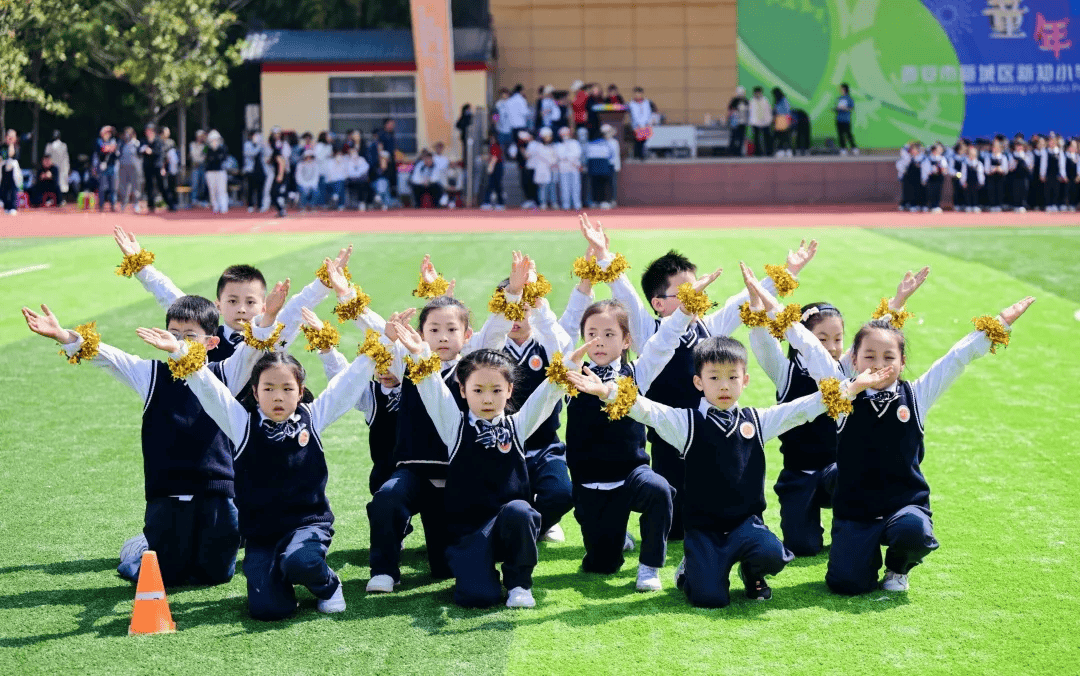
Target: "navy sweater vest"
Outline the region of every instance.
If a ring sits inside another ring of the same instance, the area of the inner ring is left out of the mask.
[[[835,516],[847,520],[868,521],[887,516],[910,504],[929,508],[929,488],[920,468],[924,453],[923,433],[913,392],[909,383],[901,380],[897,389],[899,396],[882,411],[876,411],[866,394],[862,393],[854,400],[852,413],[848,415],[839,430],[837,452],[837,483],[832,502]]]
[[[397,467],[410,469],[422,478],[442,480],[446,478],[446,469],[448,462],[448,451],[427,411],[415,384],[406,377],[401,383],[401,395],[394,457]],[[468,407],[460,392],[460,386],[456,380],[456,366],[442,370],[440,375],[455,398],[461,411]]]
[[[820,471],[836,460],[837,435],[836,422],[824,412],[812,421],[795,427],[779,435],[785,469],[797,471]],[[818,385],[805,369],[792,358],[789,362],[788,386],[786,392],[777,392],[777,403],[789,403],[801,397],[818,392]]]
[[[766,507],[764,491],[765,471],[764,441],[756,411],[751,408],[741,408],[735,425],[730,429],[723,429],[696,409],[686,411],[690,424],[685,456],[686,468],[683,498],[683,518],[685,527],[723,533],[731,532],[750,516],[762,514]]]
[[[670,360],[652,382],[646,395],[651,400],[671,407],[691,409],[698,405],[701,399],[701,394],[692,383],[695,374],[693,352],[696,345],[711,335],[701,321],[693,323],[680,338],[680,342]],[[666,444],[652,429],[647,429],[647,440],[652,444]],[[661,320],[657,318],[656,325],[658,332]]]
[[[524,403],[546,379],[546,369],[550,364],[549,356],[539,342],[534,340],[522,354],[518,362],[518,376],[512,399],[513,410],[519,410]],[[560,417],[562,406],[561,401],[549,416],[526,441],[525,448],[529,450],[541,450],[559,442],[558,430],[560,426]],[[504,348],[504,352],[513,359],[518,359],[509,349]]]
[[[239,447],[234,461],[237,475],[237,503],[241,534],[250,540],[261,543],[274,543],[295,529],[312,524],[332,524],[334,520],[325,492],[328,473],[320,437],[311,424],[311,413],[308,404],[301,404],[295,412],[300,415],[297,434],[278,441],[271,441],[261,428],[259,412],[250,413],[246,439]]]
[[[616,421],[610,421],[599,398],[580,394],[568,400],[567,409],[567,446],[566,459],[572,479],[576,484],[622,482],[636,467],[649,464],[649,458],[645,451],[645,426],[626,416]],[[634,377],[634,367],[624,362],[619,375]]]
[[[214,335],[219,338],[219,342],[213,349],[208,351],[206,359],[210,362],[219,362],[228,359],[235,351],[235,347],[226,337],[223,325],[219,325]]]
[[[391,395],[384,394],[380,383],[372,380],[369,384],[374,404],[372,412],[368,418],[368,440],[370,453],[373,464],[377,467],[390,465],[393,461],[393,455],[397,437],[398,417],[398,412],[400,404],[400,391],[392,396],[396,400],[391,411]]]
[[[476,531],[497,515],[502,506],[514,500],[532,501],[524,451],[517,439],[515,422],[507,417],[502,425],[510,431],[508,443],[488,448],[478,441],[478,432],[466,415],[448,466],[445,495],[448,529],[453,537],[458,538]]]
[[[204,409],[198,399],[183,380],[173,380],[166,362],[154,362],[149,393],[144,409],[141,433],[146,499],[177,495],[218,494],[230,497],[234,496],[234,477],[231,442]],[[213,363],[208,366],[217,379],[225,380],[220,363]]]

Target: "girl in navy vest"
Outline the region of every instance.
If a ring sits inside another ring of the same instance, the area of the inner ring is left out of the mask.
[[[942,191],[945,176],[949,174],[949,162],[944,156],[944,147],[939,143],[935,143],[931,148],[930,153],[924,158],[921,168],[921,179],[926,195],[926,206],[934,213],[942,213],[940,205]]]
[[[370,556],[371,576],[366,588],[368,592],[389,593],[400,583],[401,544],[413,515],[419,513],[423,524],[431,575],[437,579],[453,577],[446,560],[447,532],[444,491],[449,460],[446,445],[442,442],[413,382],[405,379],[406,367],[415,375],[416,365],[406,361],[407,350],[395,342],[389,371],[402,382],[394,459],[397,467],[367,506],[371,538]],[[469,325],[469,311],[461,302],[447,295],[436,295],[419,313],[418,327],[425,340],[439,358],[439,376],[453,392],[457,391],[455,371],[460,357],[480,348],[501,349],[512,323],[501,313],[492,313],[483,327],[474,335]],[[514,251],[510,285],[502,298],[509,304],[519,303],[529,272],[529,259]],[[429,257],[425,257],[421,270],[421,287],[413,294],[420,295],[450,292],[449,284],[437,275]],[[406,320],[412,314],[394,315],[388,323],[369,309],[357,318],[358,324],[383,332],[393,341],[397,338],[395,320]],[[460,399],[459,407],[464,409],[465,401]]]
[[[979,206],[979,189],[985,184],[985,166],[979,156],[978,149],[975,145],[969,145],[967,149],[967,156],[960,172],[961,176],[960,180],[964,191],[967,212],[982,212]]]
[[[1026,212],[1026,205],[1029,193],[1029,187],[1033,164],[1033,158],[1023,140],[1014,140],[1009,161],[1009,179],[1011,186],[1012,207],[1014,212],[1021,213]]]
[[[287,354],[274,352],[265,354],[252,369],[251,388],[242,404],[203,364],[189,375],[185,381],[232,443],[237,480],[237,499],[241,534],[246,538],[244,572],[247,579],[249,613],[255,619],[271,621],[290,617],[297,608],[294,585],[304,585],[316,596],[318,612],[335,613],[346,610],[340,579],[326,564],[326,554],[332,539],[334,518],[325,491],[328,475],[321,438],[323,430],[353,407],[356,388],[371,378],[375,365],[370,358],[362,354],[315,399],[305,387],[305,371],[298,361]],[[176,362],[203,362],[205,354],[159,329],[139,329],[138,334],[149,344],[169,353]]]
[[[138,580],[143,552],[150,548],[158,553],[163,581],[166,586],[186,584],[220,584],[232,579],[240,536],[238,530],[231,445],[186,385],[172,376],[173,364],[136,357],[101,342],[92,322],[70,331],[63,328],[44,304],[40,315],[24,307],[23,313],[30,330],[60,342],[71,363],[86,361],[109,372],[144,400],[141,431],[145,492],[145,517],[142,532],[126,541],[121,549],[118,575],[133,582]],[[209,299],[183,295],[168,308],[165,327],[174,335],[197,342],[204,350],[212,350],[218,339],[214,334],[220,317]],[[232,395],[241,392],[261,351],[242,342],[231,357],[208,367],[218,384]],[[267,309],[252,332],[254,340],[266,340],[287,293],[285,284],[278,284],[267,299]]]
[[[988,190],[988,203],[990,212],[1001,212],[1005,200],[1004,195],[1006,178],[1009,168],[1009,158],[1003,151],[1002,141],[995,139],[992,143],[992,149],[985,159],[984,168]]]
[[[1063,188],[1063,202],[1067,210],[1075,212],[1080,204],[1080,171],[1077,170],[1080,163],[1080,140],[1074,138],[1069,140],[1065,154],[1065,172],[1066,182]]]
[[[864,324],[852,342],[852,367],[857,371],[895,369],[888,381],[855,398],[852,411],[838,420],[837,479],[833,500],[832,540],[826,583],[836,593],[854,595],[876,590],[882,561],[880,546],[886,546],[885,575],[880,587],[888,591],[906,591],[909,571],[939,545],[933,534],[928,486],[920,467],[924,455],[923,434],[926,413],[971,361],[1009,341],[1009,329],[1035,300],[1028,297],[1001,311],[997,318],[986,316],[973,320],[976,327],[915,381],[898,380],[905,361],[905,336],[889,316]],[[819,341],[799,331],[786,331],[787,340],[813,365],[813,372],[829,373],[835,362]],[[756,285],[757,293],[770,313],[779,308],[779,304]]]
[[[502,352],[480,349],[462,358],[457,370],[460,394],[467,401],[468,412],[461,411],[457,399],[442,379],[424,376],[418,384],[420,396],[450,455],[446,476],[445,505],[450,542],[446,557],[455,577],[454,602],[464,607],[488,607],[501,601],[501,589],[495,563],[503,560],[503,584],[508,591],[507,608],[533,607],[532,574],[538,556],[536,543],[540,534],[541,516],[530,504],[532,498],[525,452],[526,442],[553,412],[563,393],[556,382],[547,379],[522,405],[519,412],[507,415],[517,377],[514,362]],[[405,323],[399,321],[397,333],[402,344],[421,360],[437,359],[418,333]],[[574,370],[589,344],[575,351],[568,366]]]
[[[661,589],[659,570],[665,563],[667,537],[671,527],[673,490],[668,481],[649,467],[649,457],[645,451],[644,425],[605,409],[597,399],[574,397],[567,404],[567,460],[573,485],[575,516],[581,527],[586,553],[582,563],[584,571],[605,574],[616,573],[624,562],[623,553],[627,537],[626,529],[631,511],[639,512],[642,541],[636,586],[639,591],[657,591]],[[605,383],[620,382],[624,388],[632,385],[646,391],[674,354],[680,336],[685,333],[694,317],[684,311],[675,312],[662,321],[656,336],[645,345],[638,360],[629,363],[626,357],[631,342],[628,310],[621,302],[605,299],[591,305],[582,316],[580,330],[584,340],[590,341],[589,356],[591,370]],[[693,288],[700,291],[713,281],[718,272],[695,281]]]
[[[784,545],[796,556],[814,556],[824,548],[821,508],[831,507],[836,478],[836,423],[824,413],[811,421],[779,435],[784,466],[774,488],[779,500]],[[844,323],[840,310],[828,303],[820,302],[802,306],[800,319],[787,332],[799,332],[804,340],[817,339],[833,360],[828,372],[812,371],[810,361],[791,346],[785,356],[778,341],[764,325],[750,328],[750,345],[757,361],[776,386],[777,402],[783,404],[816,392],[820,380],[829,377],[845,380],[854,375],[850,351],[844,351]],[[907,299],[922,285],[929,273],[929,268],[924,268],[916,275],[908,272],[897,288],[896,294],[877,315],[886,311],[896,315],[902,313]],[[747,276],[748,289],[753,279]]]
[[[1045,208],[1045,212],[1055,212],[1059,211],[1060,192],[1065,180],[1065,169],[1064,156],[1060,149],[1057,136],[1052,131],[1045,143],[1045,147],[1040,156],[1038,175],[1043,189]]]

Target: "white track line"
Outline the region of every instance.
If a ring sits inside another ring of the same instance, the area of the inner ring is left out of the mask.
[[[39,264],[8,271],[0,272],[0,278],[9,277],[29,272],[51,268],[51,264]]]

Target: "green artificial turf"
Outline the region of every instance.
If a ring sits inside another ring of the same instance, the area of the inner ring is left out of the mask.
[[[734,603],[724,610],[693,610],[670,581],[682,544],[671,543],[659,595],[634,592],[635,559],[610,578],[580,573],[581,537],[571,513],[563,520],[567,543],[541,546],[533,610],[463,610],[451,604],[449,583],[429,579],[421,531],[407,538],[401,590],[386,596],[367,596],[367,446],[363,417],[352,411],[324,434],[330,471],[328,493],[338,521],[328,563],[343,577],[348,610],[339,616],[320,616],[306,591],[295,619],[267,625],[246,617],[244,576],[218,587],[169,590],[176,635],[127,637],[134,589],[114,575],[118,546],[141,528],[144,501],[139,441],[140,400],[113,378],[89,365],[68,366],[55,344],[27,332],[17,308],[47,301],[66,326],[96,319],[105,341],[144,357],[158,356],[135,337],[134,327],[162,324],[163,313],[135,281],[112,274],[120,258],[110,238],[0,241],[0,272],[47,263],[51,268],[0,279],[0,380],[5,418],[0,435],[0,673],[407,673],[411,674],[802,673],[1076,673],[1080,665],[1077,538],[1080,360],[1076,358],[1078,242],[1075,230],[813,231],[822,248],[803,274],[796,302],[827,299],[846,312],[849,338],[881,297],[891,295],[903,271],[930,264],[934,273],[910,303],[908,378],[915,378],[970,329],[969,317],[996,311],[1029,293],[1040,299],[1017,325],[1010,348],[975,362],[928,415],[926,471],[932,490],[935,530],[942,547],[912,572],[910,592],[848,598],[831,595],[823,584],[827,555],[797,560],[771,581],[775,597],[765,604],[745,601],[733,577]],[[298,291],[323,258],[351,240],[357,248],[351,271],[382,314],[412,305],[418,260],[427,250],[480,320],[491,286],[507,274],[512,247],[531,253],[554,286],[550,299],[560,312],[571,286],[570,263],[584,248],[574,232],[430,236],[419,249],[415,235],[281,235],[143,238],[163,269],[187,292],[212,296],[217,274],[230,262],[256,263],[272,281],[290,275]],[[612,245],[630,259],[634,281],[647,261],[672,247],[689,252],[702,269],[722,265],[727,271],[711,292],[716,299],[740,289],[736,262],[777,263],[805,232],[727,231],[612,231]],[[743,404],[772,404],[772,386],[753,364]],[[779,514],[771,488],[780,466],[776,442],[769,444],[766,523],[776,530]],[[316,357],[302,353],[313,391],[326,383]],[[350,357],[360,332],[347,327],[342,351]]]

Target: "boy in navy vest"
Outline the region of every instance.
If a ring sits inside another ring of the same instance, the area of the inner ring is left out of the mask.
[[[661,320],[673,314],[680,306],[675,293],[681,284],[696,281],[696,266],[687,258],[674,251],[670,251],[648,265],[642,277],[642,288],[655,317],[650,314],[624,273],[611,286],[612,297],[621,302],[629,309],[632,344],[632,349],[639,354],[645,344],[658,330]],[[684,409],[695,406],[700,397],[691,385],[694,374],[693,351],[698,342],[711,336],[731,334],[740,324],[739,308],[749,298],[745,290],[728,299],[722,308],[694,322],[682,337],[673,357],[657,376],[645,394],[655,401]],[[663,440],[655,430],[649,429],[647,438],[651,445],[651,457],[654,470],[676,488],[683,483],[684,463],[678,450]],[[582,231],[601,267],[606,269],[612,260],[606,235],[600,224],[592,225],[586,217],[581,217]],[[565,328],[577,323],[592,299],[585,292],[589,286],[583,283],[571,294],[566,313],[560,323]],[[816,240],[806,246],[804,241],[796,252],[789,252],[786,263],[787,272],[795,278],[816,253]],[[673,500],[673,520],[669,540],[680,540],[682,535],[682,494],[676,493]],[[773,279],[764,282],[771,291],[775,289]]]
[[[761,521],[766,505],[764,442],[827,411],[820,392],[765,409],[741,408],[737,401],[749,380],[746,349],[738,340],[718,335],[699,342],[693,350],[695,374],[692,383],[702,396],[693,408],[672,408],[638,395],[628,416],[652,428],[679,452],[686,464],[683,507],[685,557],[675,572],[675,584],[684,591],[693,606],[719,608],[729,605],[729,576],[731,568],[738,562],[748,599],[767,600],[773,595],[764,578],[778,573],[795,557]],[[568,378],[581,390],[612,402],[618,392],[591,374],[583,376],[571,373]],[[847,397],[877,381],[867,373],[850,389]]]
[[[143,537],[132,538],[125,546],[117,572],[127,580],[138,581],[142,552],[148,548],[157,552],[164,585],[225,583],[232,577],[240,538],[234,496],[234,476],[231,444],[184,383],[170,374],[172,363],[142,359],[101,342],[92,322],[73,331],[64,329],[44,304],[40,315],[24,307],[23,312],[31,331],[59,341],[73,364],[85,360],[108,371],[143,398],[142,442],[146,503]],[[217,344],[218,311],[208,299],[184,295],[170,306],[166,315],[167,330],[180,340],[191,340],[211,349]],[[210,364],[211,372],[235,395],[241,392],[261,351],[241,343],[231,358]],[[287,292],[287,285],[279,284],[267,300],[267,308],[252,332],[258,340],[266,340]]]

